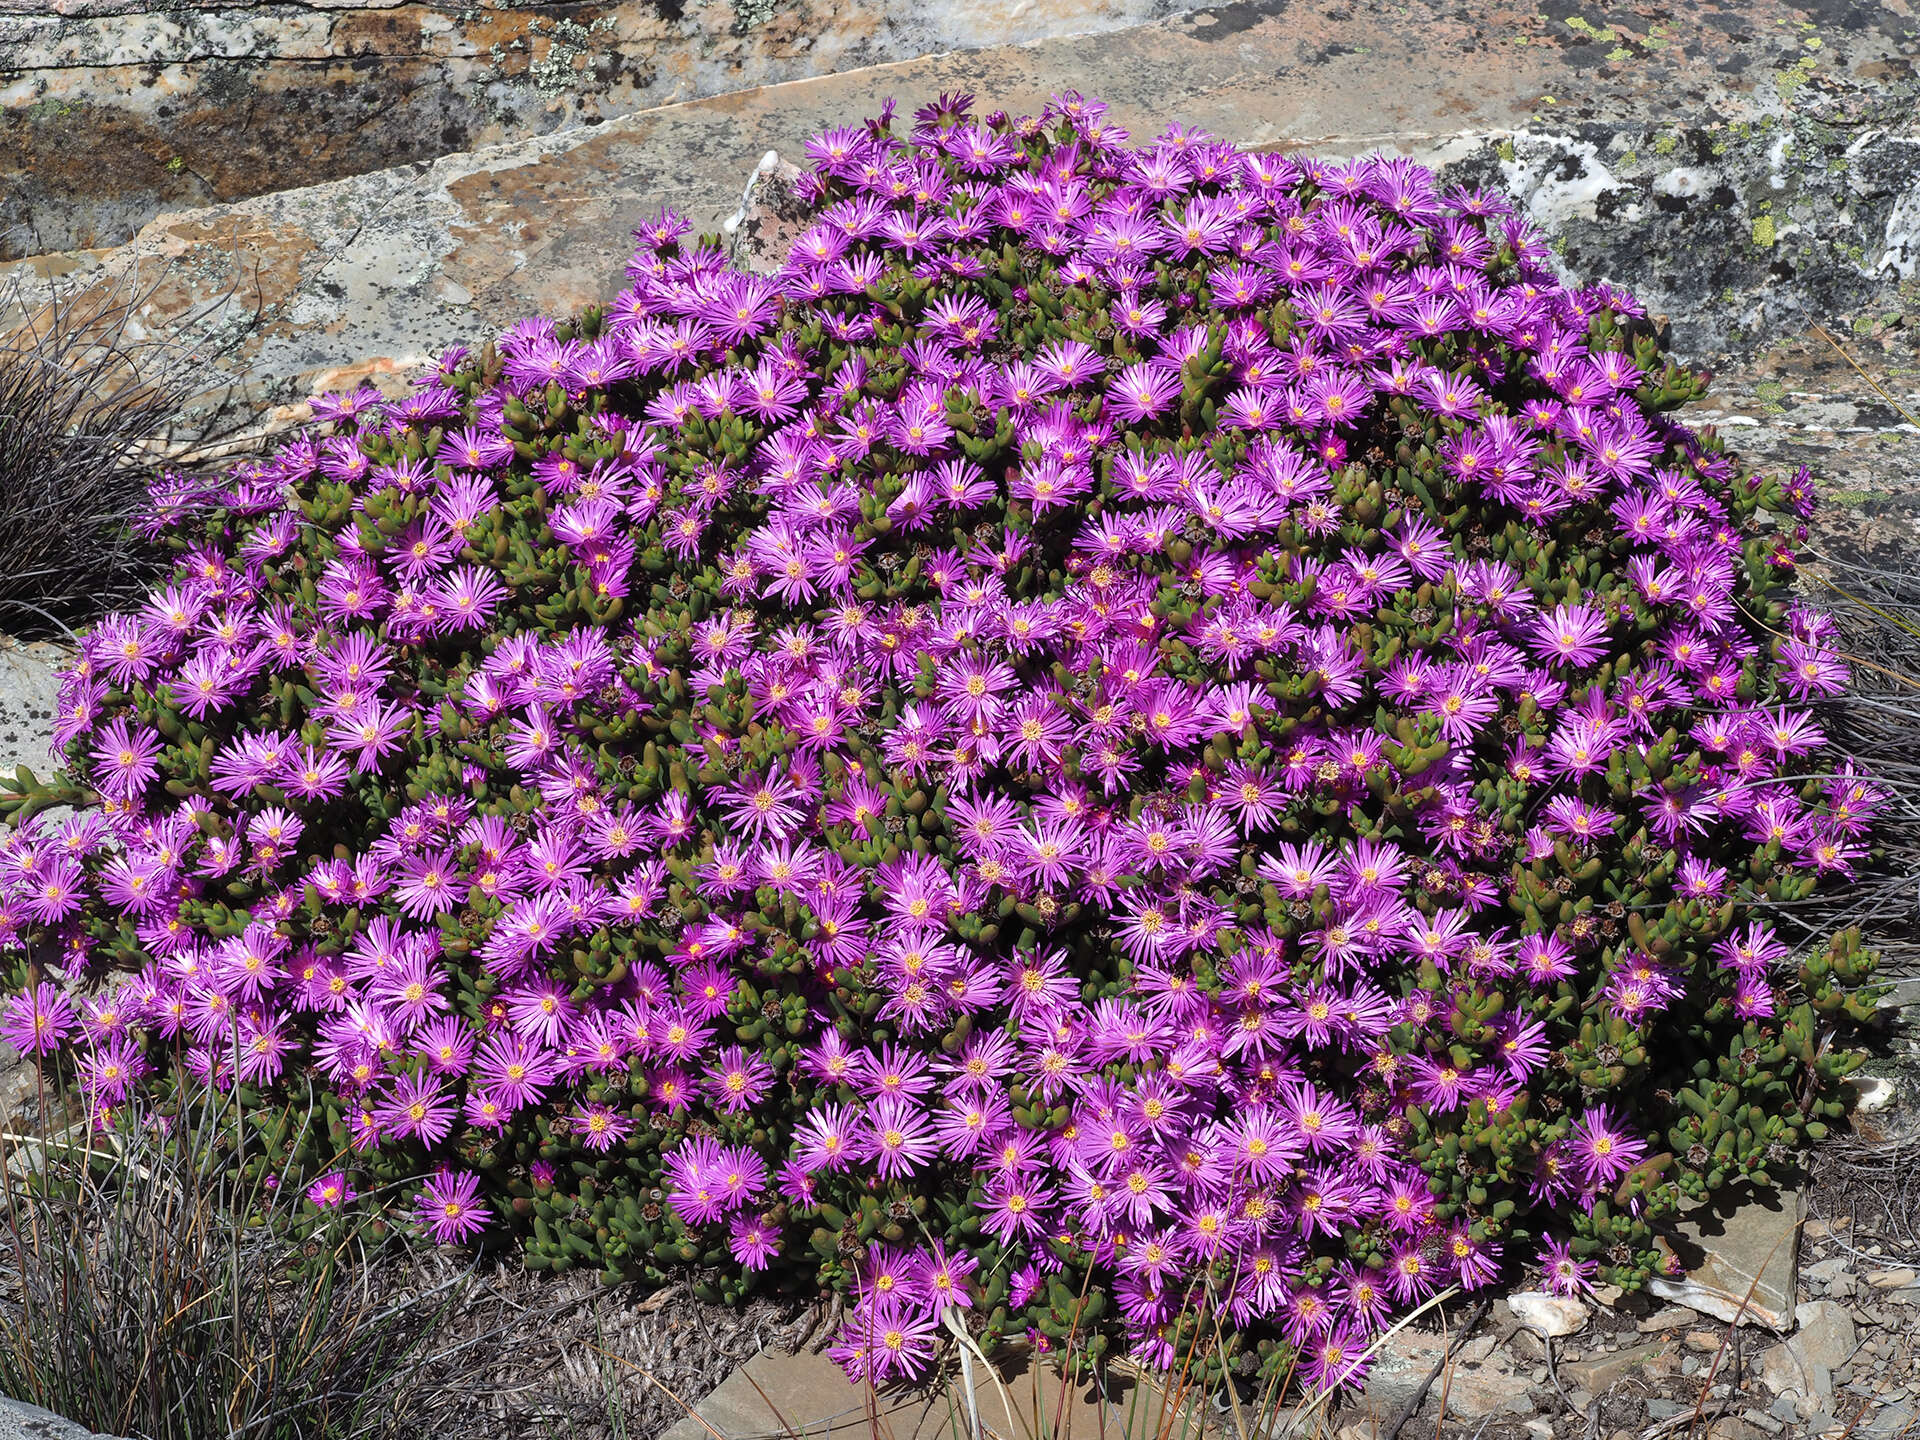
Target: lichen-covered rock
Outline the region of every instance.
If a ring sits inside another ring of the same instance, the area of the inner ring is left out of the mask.
[[[939,56],[680,105],[271,194],[157,216],[119,248],[51,253],[0,267],[0,296],[17,280],[29,305],[52,283],[99,286],[132,273],[160,282],[142,318],[161,334],[199,314],[193,342],[213,356],[216,388],[201,400],[271,429],[303,419],[307,394],[369,378],[398,394],[442,344],[492,334],[526,313],[562,314],[610,297],[636,218],[671,202],[707,231],[740,209],[743,183],[762,156],[895,93],[927,97],[991,78],[993,93],[1031,109],[1064,88],[1099,90],[1136,134],[1178,111],[1217,136],[1251,146],[1311,145],[1328,156],[1388,147],[1440,166],[1443,180],[1518,188],[1570,277],[1627,283],[1670,317],[1672,349],[1691,361],[1764,349],[1782,326],[1849,311],[1913,312],[1914,192],[1915,41],[1886,5],[1850,6],[1838,21],[1810,5],[1761,0],[1711,24],[1701,17],[1606,33],[1491,0],[1462,13],[1419,2],[1402,15],[1282,13],[1264,0],[1111,33]],[[87,165],[104,173],[132,162],[133,150],[106,134],[88,149]],[[37,113],[25,71],[16,74],[0,136]],[[42,181],[63,172],[24,141],[0,149],[27,157]],[[192,204],[200,191],[165,190],[158,204]],[[279,165],[274,185],[323,172]],[[457,144],[498,133],[459,131]]]
[[[945,51],[1107,30],[1194,8],[1192,0],[946,0],[889,0],[849,7],[808,0],[752,0],[687,4],[677,0],[592,0],[585,4],[489,3],[467,7],[402,0],[322,0],[318,3],[175,3],[171,0],[53,0],[44,9],[0,18],[0,258],[122,243],[157,212],[242,198],[607,120],[655,106]]]

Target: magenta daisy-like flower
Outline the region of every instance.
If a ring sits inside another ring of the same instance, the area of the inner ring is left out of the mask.
[[[450,1134],[458,1108],[447,1093],[443,1082],[433,1076],[399,1076],[375,1110],[375,1117],[384,1132],[396,1139],[416,1138],[429,1147],[436,1145]]]
[[[463,1243],[476,1237],[486,1229],[491,1216],[480,1198],[480,1177],[472,1172],[444,1170],[427,1179],[416,1201],[415,1212],[420,1224],[438,1244]]]
[[[1050,1218],[1054,1197],[1052,1191],[1031,1174],[1012,1173],[999,1176],[988,1187],[982,1201],[984,1213],[982,1228],[1006,1244],[1043,1233]]]
[[[403,912],[413,919],[428,919],[455,908],[466,896],[468,885],[459,872],[457,859],[449,848],[402,860],[393,894]]]
[[[11,995],[0,1009],[0,1038],[23,1055],[47,1055],[53,1053],[77,1028],[77,1014],[69,998],[51,983],[41,983]]]
[[[778,1228],[764,1215],[743,1214],[735,1217],[730,1226],[728,1239],[730,1252],[747,1270],[764,1270],[780,1252],[780,1237]]]
[[[1575,1123],[1569,1138],[1570,1152],[1575,1166],[1584,1183],[1593,1189],[1612,1184],[1645,1158],[1647,1146],[1620,1125],[1609,1106],[1591,1109]]]
[[[1571,1240],[1549,1238],[1543,1241],[1538,1261],[1546,1287],[1553,1293],[1564,1296],[1577,1296],[1591,1291],[1598,1266],[1593,1260],[1575,1256]]]
[[[632,1130],[632,1120],[606,1104],[589,1103],[582,1106],[570,1119],[572,1129],[588,1149],[604,1154],[615,1145],[624,1142]]]
[[[910,1174],[939,1152],[938,1141],[929,1124],[927,1114],[910,1100],[900,1096],[883,1096],[871,1105],[866,1116],[864,1152],[884,1178],[895,1178]]]
[[[352,1187],[345,1172],[333,1171],[319,1177],[306,1189],[306,1199],[322,1210],[339,1208],[357,1199],[357,1193]]]
[[[737,1044],[722,1050],[706,1082],[707,1093],[720,1108],[731,1113],[742,1113],[764,1096],[773,1079],[773,1069],[757,1054],[750,1054]]]
[[[158,756],[162,748],[161,736],[147,726],[131,726],[125,717],[116,717],[105,728],[91,752],[101,778],[101,788],[110,795],[133,796],[159,774]]]

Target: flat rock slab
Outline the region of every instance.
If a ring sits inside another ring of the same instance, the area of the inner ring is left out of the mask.
[[[1583,1390],[1592,1395],[1604,1395],[1615,1386],[1634,1377],[1672,1351],[1674,1342],[1670,1339],[1647,1341],[1616,1350],[1597,1353],[1581,1360],[1563,1363],[1558,1367],[1562,1382],[1570,1390]]]
[[[1497,1347],[1489,1326],[1476,1336],[1453,1349],[1449,1366],[1427,1392],[1435,1403],[1444,1392],[1447,1416],[1459,1421],[1479,1421],[1495,1415],[1527,1415],[1537,1407],[1531,1388],[1534,1379],[1546,1384],[1544,1371],[1536,1378],[1517,1371],[1510,1351]],[[1389,1425],[1448,1355],[1449,1341],[1460,1338],[1408,1327],[1392,1334],[1374,1357],[1361,1395],[1353,1406],[1367,1417],[1364,1423],[1382,1428]]]
[[[1120,1380],[1121,1392],[1102,1399],[1083,1385],[1063,1395],[1059,1376],[1047,1367],[1033,1368],[1022,1358],[1000,1367],[997,1381],[976,1361],[972,1407],[960,1379],[931,1393],[874,1389],[851,1382],[834,1362],[806,1351],[794,1356],[768,1349],[737,1369],[690,1413],[665,1432],[665,1440],[749,1440],[943,1440],[972,1434],[975,1413],[985,1432],[1006,1437],[1048,1435],[1060,1440],[1154,1440],[1169,1434],[1199,1438],[1201,1425],[1171,1414],[1157,1389]]]
[[[72,661],[72,651],[64,645],[41,641],[23,642],[0,633],[0,776],[10,777],[22,762],[44,774],[52,766],[51,739],[59,683],[58,672]]]
[[[1784,1333],[1794,1328],[1800,1229],[1804,1214],[1804,1196],[1798,1188],[1755,1193],[1736,1204],[1731,1201],[1693,1210],[1676,1228],[1672,1246],[1688,1269],[1684,1280],[1653,1279],[1650,1286],[1657,1296],[1729,1322],[1763,1327]]]

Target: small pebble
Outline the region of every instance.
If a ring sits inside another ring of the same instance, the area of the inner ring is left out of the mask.
[[[1858,1092],[1856,1108],[1858,1114],[1871,1114],[1887,1107],[1894,1099],[1896,1087],[1892,1080],[1882,1077],[1857,1074],[1848,1078],[1850,1083]]]

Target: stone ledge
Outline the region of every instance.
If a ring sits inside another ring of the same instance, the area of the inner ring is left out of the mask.
[[[826,0],[748,0],[680,5],[643,0],[495,0],[469,5],[433,0],[58,0],[46,8],[0,16],[0,258],[123,242],[159,211],[223,202],[603,121],[663,104],[945,51],[1112,30],[1191,9],[1209,0],[886,0],[845,7]]]

